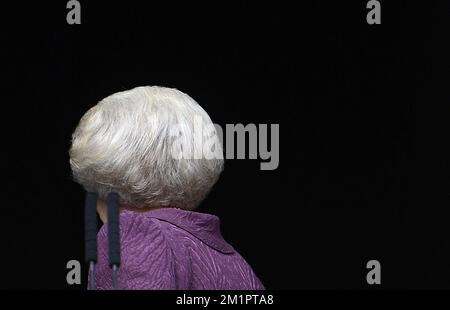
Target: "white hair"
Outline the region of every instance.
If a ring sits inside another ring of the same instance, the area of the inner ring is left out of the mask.
[[[97,192],[100,198],[105,199],[108,192],[115,191],[121,196],[121,203],[140,208],[145,206],[158,207],[167,206],[192,210],[202,201],[217,180],[223,168],[223,158],[212,158],[188,159],[177,157],[172,146],[175,138],[172,133],[174,127],[178,128],[183,140],[182,148],[192,149],[205,139],[214,139],[217,152],[222,152],[222,146],[215,130],[209,132],[194,130],[194,119],[201,117],[202,123],[211,126],[212,122],[207,113],[188,95],[176,89],[153,86],[147,86],[116,93],[102,100],[82,117],[72,137],[72,145],[70,151],[70,162],[74,178],[88,191]]]

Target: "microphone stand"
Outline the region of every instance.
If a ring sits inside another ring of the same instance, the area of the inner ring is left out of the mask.
[[[85,199],[85,260],[89,267],[89,279],[88,290],[96,290],[95,277],[95,269],[97,261],[97,205],[98,193],[88,192],[87,191]]]
[[[120,224],[119,215],[120,212],[119,207],[119,195],[114,192],[110,192],[107,197],[108,229],[109,255],[109,265],[112,270],[112,277],[113,289],[116,290],[118,289],[117,276],[118,270],[120,266],[121,261],[120,250],[120,229],[119,222]]]

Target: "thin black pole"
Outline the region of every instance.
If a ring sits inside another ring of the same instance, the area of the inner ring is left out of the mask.
[[[107,198],[108,216],[108,230],[109,252],[109,265],[112,270],[112,280],[114,289],[118,289],[117,276],[117,272],[121,262],[120,251],[120,237],[119,214],[120,213],[119,206],[119,195],[114,192],[109,193]]]
[[[89,273],[90,281],[88,287],[89,290],[96,290],[95,279],[95,265],[97,262],[97,205],[98,193],[88,192],[87,191],[85,199],[85,260],[89,267]]]

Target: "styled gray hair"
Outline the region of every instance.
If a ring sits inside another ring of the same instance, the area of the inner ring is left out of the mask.
[[[197,159],[181,158],[174,153],[173,142],[177,137],[173,135],[173,128],[177,128],[182,138],[182,145],[179,151],[203,146],[195,145],[206,139],[213,139],[216,146],[216,152],[222,152],[222,145],[214,129],[207,132],[194,130],[194,120],[200,118],[204,125],[213,125],[210,117],[190,96],[176,89],[153,86],[147,86],[116,93],[102,100],[82,117],[72,137],[72,144],[70,150],[70,162],[74,179],[88,191],[97,192],[100,198],[105,199],[108,192],[115,191],[121,196],[121,203],[139,208],[147,206],[156,207],[166,206],[192,210],[202,201],[217,180],[223,168],[223,158]]]

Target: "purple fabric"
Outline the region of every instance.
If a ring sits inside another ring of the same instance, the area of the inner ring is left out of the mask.
[[[118,272],[119,289],[156,289],[173,290],[177,289],[190,290],[204,289],[211,290],[259,290],[265,288],[247,263],[223,238],[220,232],[220,219],[216,216],[202,213],[170,208],[164,208],[145,213],[125,211],[120,214],[121,244],[121,257],[122,263]],[[108,252],[107,225],[103,225],[98,234],[98,258],[96,278],[97,289],[112,289],[111,270],[108,265]]]

